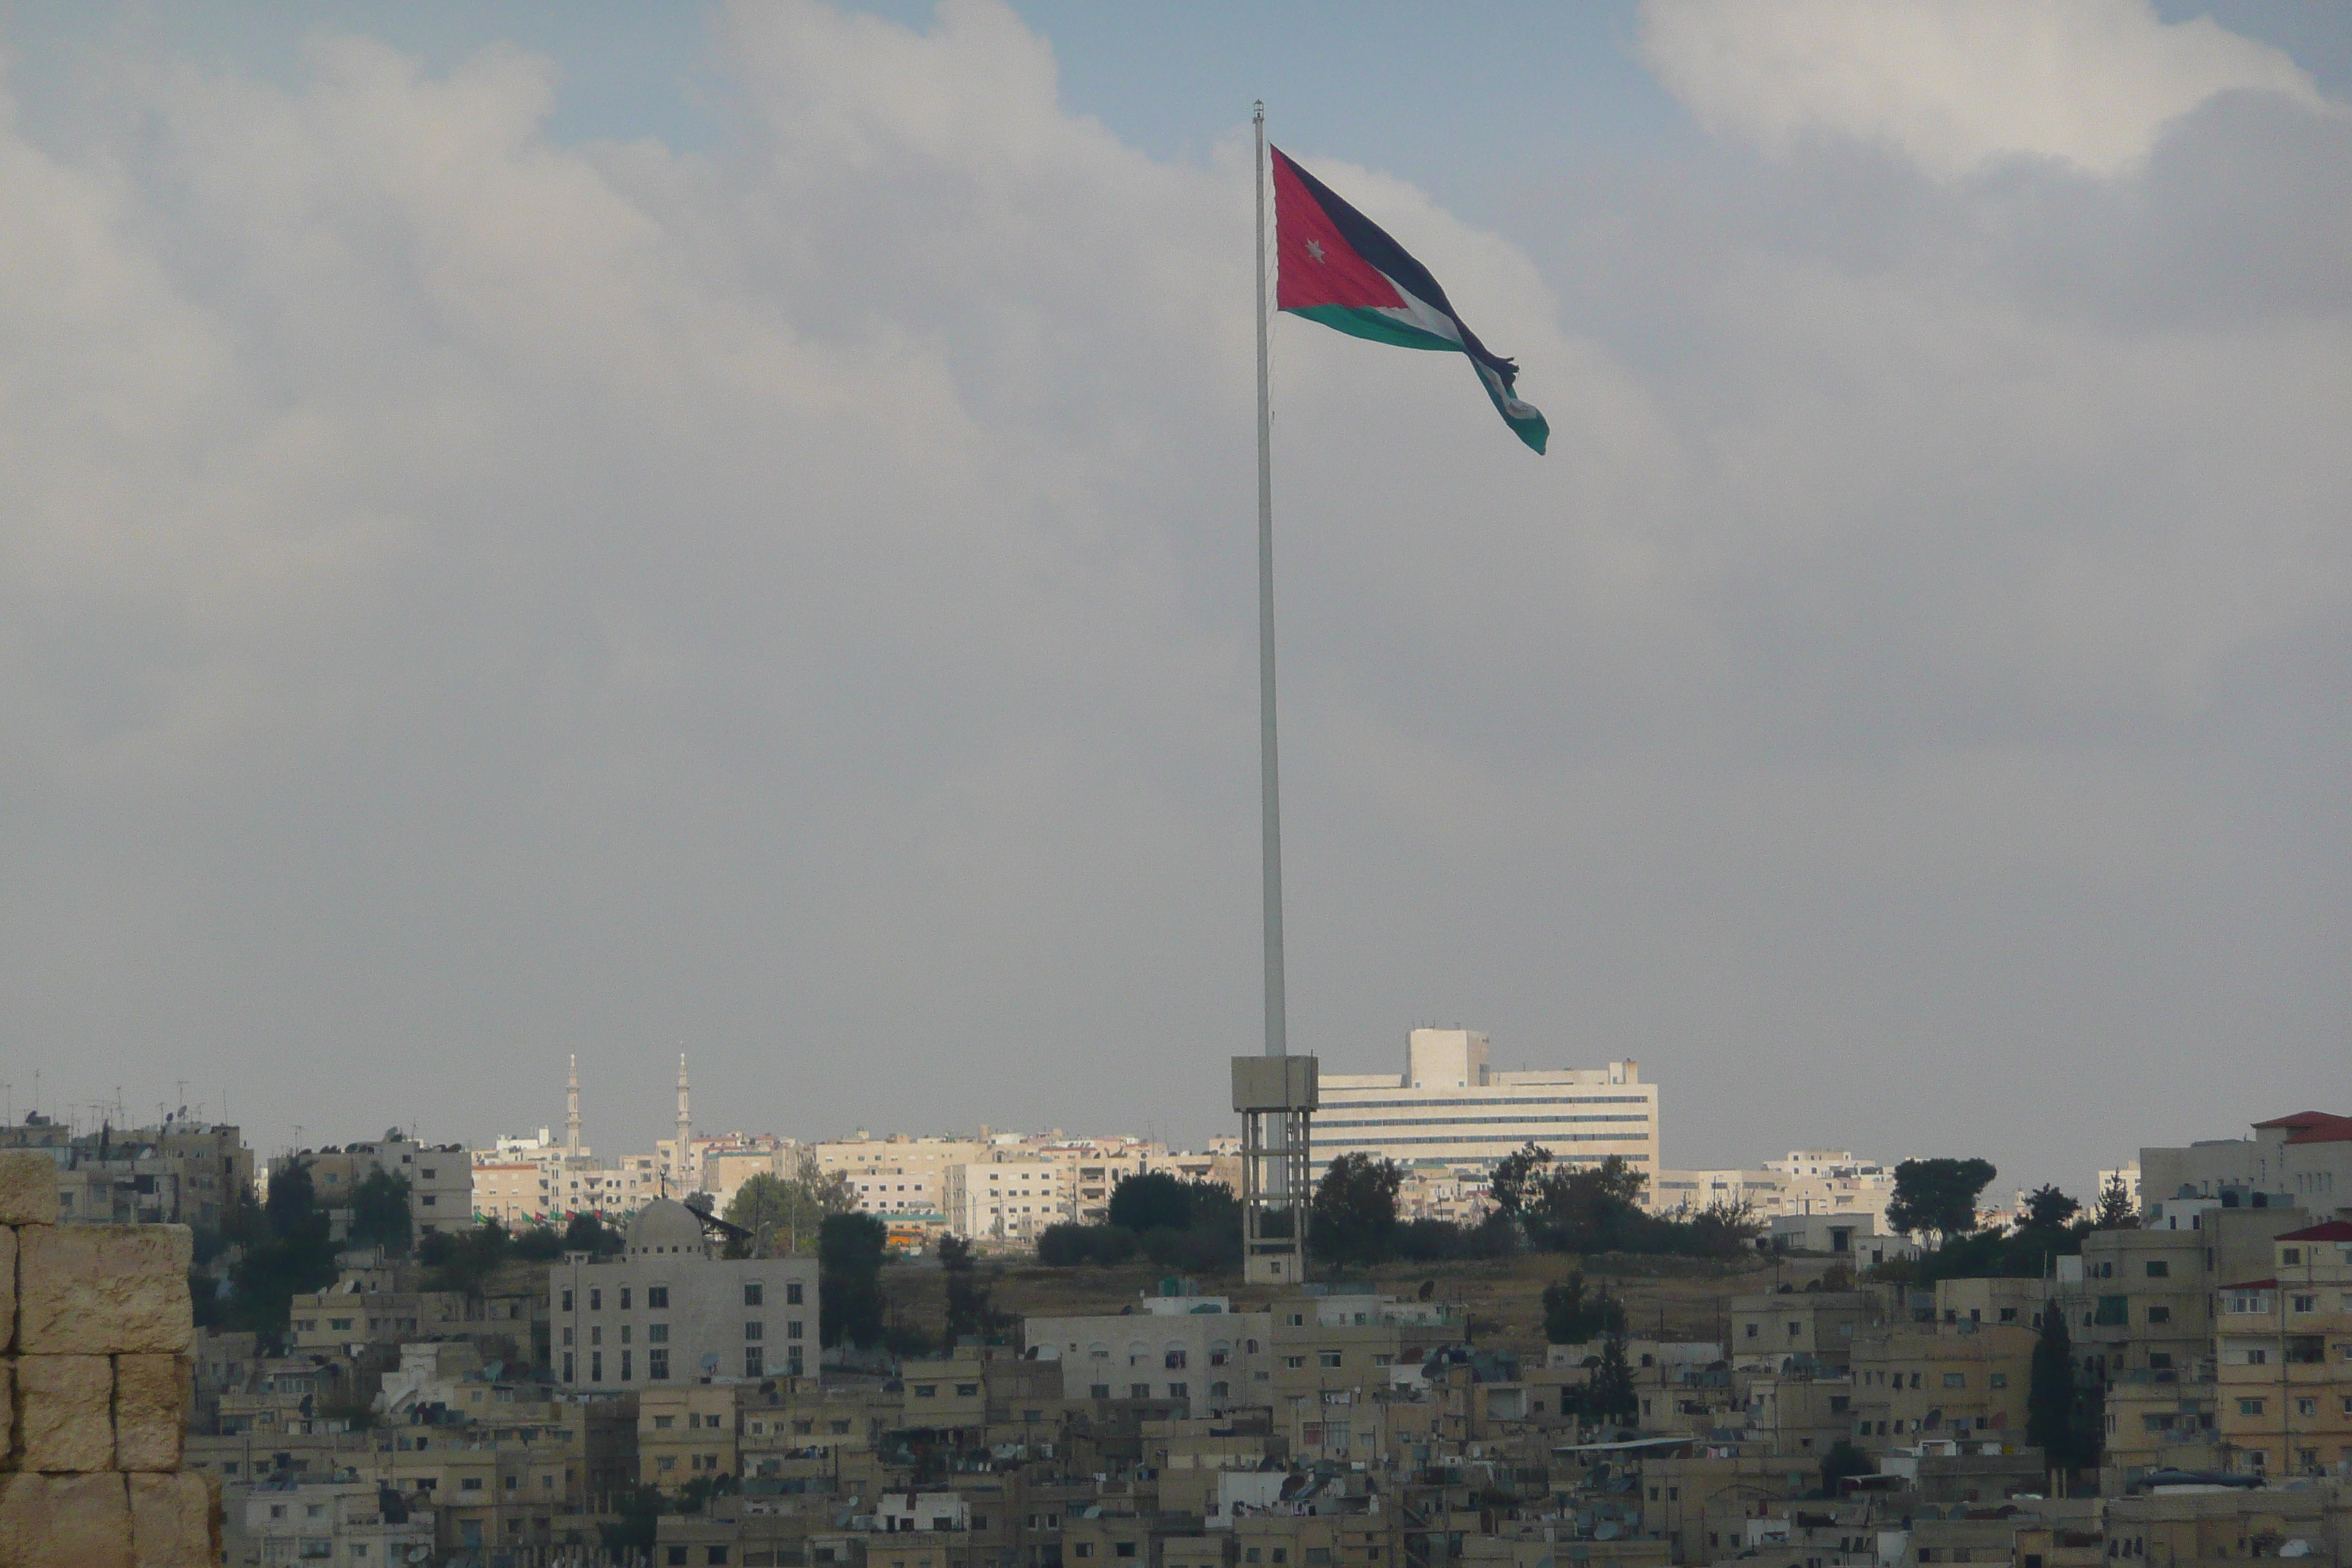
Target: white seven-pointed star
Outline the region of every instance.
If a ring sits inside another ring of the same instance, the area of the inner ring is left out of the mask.
[[[1309,259],[1318,264],[1325,260],[1325,251],[1319,242],[1311,239],[1307,242],[1306,249]]]

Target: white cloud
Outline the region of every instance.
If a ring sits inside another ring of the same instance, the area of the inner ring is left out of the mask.
[[[2146,154],[2165,125],[2220,93],[2244,89],[2281,93],[2307,105],[2319,101],[2310,78],[2280,50],[2224,30],[2208,17],[2165,24],[2144,0],[1643,0],[1644,49],[1668,87],[1711,129],[1776,149],[1822,132],[1887,143],[1942,175],[1958,174],[2003,155],[2050,158],[2109,175]]]

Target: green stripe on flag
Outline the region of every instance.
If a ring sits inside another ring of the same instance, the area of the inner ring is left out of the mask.
[[[1423,350],[1460,352],[1460,343],[1404,323],[1380,310],[1327,304],[1286,311],[1350,335],[1388,344]]]

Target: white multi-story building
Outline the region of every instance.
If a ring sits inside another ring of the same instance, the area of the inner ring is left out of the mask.
[[[1196,1414],[1271,1403],[1272,1312],[1235,1312],[1225,1297],[1143,1297],[1140,1310],[1114,1314],[1024,1319],[1024,1342],[1038,1360],[1061,1362],[1066,1397],[1181,1399],[1191,1401]]]
[[[322,1479],[289,1477],[256,1485],[245,1498],[242,1512],[230,1518],[230,1561],[317,1563],[325,1568],[369,1568],[423,1561],[435,1551],[435,1510],[396,1503],[389,1508],[377,1480],[352,1479]]]
[[[1016,1158],[949,1167],[942,1209],[948,1229],[962,1237],[1032,1244],[1044,1230],[1070,1217],[1068,1205],[1062,1193],[1061,1166],[1041,1158]]]
[[[1477,1031],[1421,1028],[1410,1033],[1402,1074],[1322,1075],[1311,1135],[1318,1160],[1360,1151],[1404,1163],[1430,1159],[1488,1166],[1531,1142],[1546,1148],[1561,1164],[1594,1164],[1613,1153],[1647,1177],[1657,1169],[1659,1146],[1658,1088],[1642,1081],[1633,1059],[1589,1069],[1497,1071],[1490,1068],[1488,1037]]]
[[[1659,1170],[1644,1194],[1644,1205],[1658,1213],[1744,1206],[1757,1218],[1767,1222],[1782,1217],[1869,1215],[1878,1236],[1889,1234],[1885,1215],[1894,1185],[1893,1164],[1859,1158],[1848,1151],[1804,1150],[1791,1152],[1756,1169]]]
[[[861,1132],[853,1139],[821,1142],[812,1146],[820,1171],[841,1174],[848,1183],[860,1210],[884,1218],[945,1214],[947,1171],[955,1166],[991,1160],[997,1147],[985,1129],[981,1138],[893,1136],[876,1140]]]
[[[559,1382],[569,1389],[635,1391],[711,1378],[723,1381],[806,1374],[818,1365],[818,1268],[814,1258],[731,1260],[714,1258],[700,1217],[677,1201],[657,1198],[640,1208],[629,1223],[625,1250],[619,1258],[599,1263],[576,1254],[549,1268],[551,1348]]]

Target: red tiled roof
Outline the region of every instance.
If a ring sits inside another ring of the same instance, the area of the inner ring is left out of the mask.
[[[2352,1241],[2352,1222],[2336,1220],[2288,1233],[2284,1233],[2274,1238],[2280,1241]]]
[[[2274,1279],[2265,1279],[2224,1285],[2218,1288],[2222,1290],[2252,1290],[2275,1289],[2279,1282]]]
[[[2256,1130],[2289,1129],[2285,1142],[2298,1144],[2352,1141],[2352,1116],[2306,1110],[2253,1124]]]

